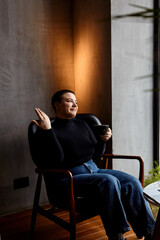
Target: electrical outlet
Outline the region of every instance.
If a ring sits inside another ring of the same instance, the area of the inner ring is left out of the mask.
[[[18,178],[13,180],[13,188],[16,189],[24,188],[29,186],[29,177],[21,177],[23,178]]]

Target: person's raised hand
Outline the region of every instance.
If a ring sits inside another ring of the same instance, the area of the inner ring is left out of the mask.
[[[49,117],[46,115],[48,114],[46,114],[38,108],[35,108],[35,112],[36,112],[39,119],[38,121],[34,120],[32,120],[38,127],[44,130],[52,129],[51,128],[51,123]]]

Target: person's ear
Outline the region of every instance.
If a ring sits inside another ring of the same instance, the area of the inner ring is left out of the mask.
[[[60,102],[59,104],[59,102],[55,102],[54,106],[56,109],[56,113],[58,109],[59,107]]]

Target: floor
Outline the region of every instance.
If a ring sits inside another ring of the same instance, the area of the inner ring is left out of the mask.
[[[32,239],[37,240],[69,240],[69,234],[68,232],[49,220],[38,214],[37,216],[37,220],[36,224],[34,237],[31,237],[29,232],[30,226],[31,215],[32,211],[30,210],[26,210],[21,212],[1,217],[0,220],[0,232],[1,236],[0,240],[28,240]],[[106,235],[104,230],[103,225],[99,216],[96,216],[77,225],[77,230],[76,239],[79,240],[106,240],[108,239]],[[135,235],[132,230],[127,233],[123,235],[128,238],[126,240],[135,240],[137,239]],[[58,213],[64,220],[67,216],[66,212]]]

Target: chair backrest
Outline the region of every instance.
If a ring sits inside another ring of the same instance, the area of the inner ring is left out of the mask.
[[[101,122],[100,121],[95,115],[91,114],[78,114],[77,113],[76,118],[80,119],[84,121],[89,125],[92,130],[93,128],[93,127],[95,124],[100,125],[101,125]],[[28,133],[29,141],[30,141],[32,137],[36,132],[38,129],[37,125],[35,123],[31,122],[29,126]],[[55,118],[50,118],[52,124],[54,122]]]
[[[101,125],[101,122],[100,121],[95,115],[86,113],[84,114],[77,114],[76,117],[78,119],[80,119],[86,122],[92,130],[94,133],[96,137],[96,133],[94,131],[94,127],[95,123],[97,125]],[[33,122],[31,122],[28,129],[28,136],[30,152],[33,160],[34,160],[33,151],[34,153],[34,144],[33,137],[34,135],[38,130],[39,129],[37,125]],[[56,118],[51,118],[51,123],[53,123],[55,119]]]

